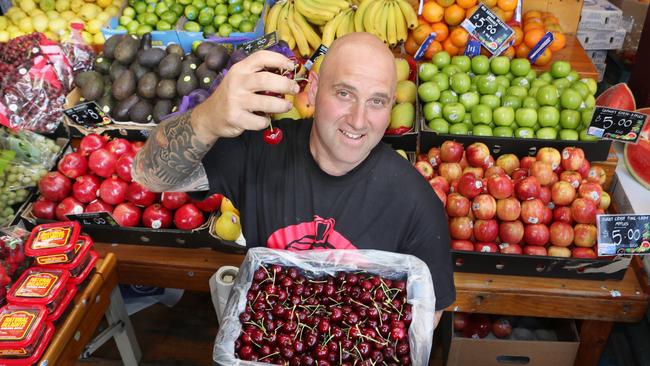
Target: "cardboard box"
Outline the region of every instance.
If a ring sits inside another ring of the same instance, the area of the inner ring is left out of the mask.
[[[579,30],[576,35],[579,41],[585,50],[609,50],[622,48],[626,34],[625,29],[620,28],[615,30],[594,30],[588,29]]]
[[[618,29],[620,26],[622,11],[606,0],[585,0],[583,6],[578,27],[578,32],[584,29],[613,30]]]
[[[591,51],[586,51],[588,55],[588,56],[594,64],[602,64],[606,62],[607,52],[609,51],[605,50],[589,50]]]
[[[599,75],[598,78],[598,82],[602,81],[604,77],[606,69],[606,63],[602,62],[604,63],[594,63],[594,67],[595,66],[597,70]]]
[[[626,50],[635,51],[638,47],[646,16],[650,2],[643,2],[636,0],[610,0],[613,4],[620,8],[624,17],[630,17],[634,20],[630,30],[628,31],[623,48]]]
[[[450,314],[442,325],[443,343],[447,366],[464,366],[468,365],[497,366],[516,364],[532,366],[573,366],[580,342],[574,320],[562,319],[515,318],[521,325],[525,321],[530,324],[539,324],[547,326],[556,334],[556,341],[539,340],[498,339],[491,334],[486,338],[478,339],[464,337],[453,331],[453,313]]]
[[[165,47],[170,44],[180,44],[178,35],[176,31],[151,31],[152,39],[152,46],[157,47]],[[108,26],[101,29],[102,34],[104,35],[105,39],[107,39],[114,35],[126,34],[127,32],[124,30],[120,30],[116,29],[119,24],[118,17],[114,17],[109,20]]]

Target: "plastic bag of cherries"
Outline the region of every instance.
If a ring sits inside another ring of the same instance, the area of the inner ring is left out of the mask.
[[[315,250],[294,252],[264,248],[252,248],[248,252],[241,266],[224,311],[222,323],[215,341],[213,360],[218,365],[260,366],[265,365],[428,365],[434,330],[435,296],[431,277],[427,264],[413,256],[374,250]]]

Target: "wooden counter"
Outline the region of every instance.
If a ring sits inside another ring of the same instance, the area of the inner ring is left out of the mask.
[[[598,80],[598,71],[579,42],[575,35],[566,35],[567,40],[566,47],[558,52],[553,53],[552,61],[548,64],[544,66],[532,66],[538,73],[549,70],[553,61],[569,61],[573,69],[582,77],[589,77]]]
[[[599,359],[614,322],[636,322],[644,316],[648,303],[648,295],[643,290],[634,270],[630,267],[622,281],[596,281],[538,278],[460,273],[454,273],[458,300],[447,310],[511,315],[583,319],[580,331],[581,344],[575,365],[597,365]],[[216,252],[209,249],[188,249],[132,245],[95,243],[96,250],[102,255],[113,252],[118,258],[118,274],[120,282],[209,292],[208,280],[219,267],[226,265],[239,266],[244,256]]]

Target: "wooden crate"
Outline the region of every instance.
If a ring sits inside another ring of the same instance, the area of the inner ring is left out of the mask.
[[[583,4],[583,0],[526,0],[522,2],[523,10],[522,14],[530,10],[544,11],[553,13],[559,20],[564,33],[574,35],[577,31],[578,25]]]
[[[606,176],[606,180],[603,186],[603,189],[608,192],[612,192],[610,190],[613,178],[616,173],[616,169],[618,162],[618,158],[613,145],[611,145],[607,161],[592,162],[591,165],[594,166],[599,166],[603,168],[605,172]]]

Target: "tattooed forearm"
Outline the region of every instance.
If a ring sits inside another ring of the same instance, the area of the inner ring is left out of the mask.
[[[201,161],[205,154],[210,150],[211,146],[199,140],[190,122],[191,112],[187,112],[162,122],[148,139],[144,147],[136,156],[133,166],[133,179],[150,190],[157,192],[207,189],[207,181]]]

